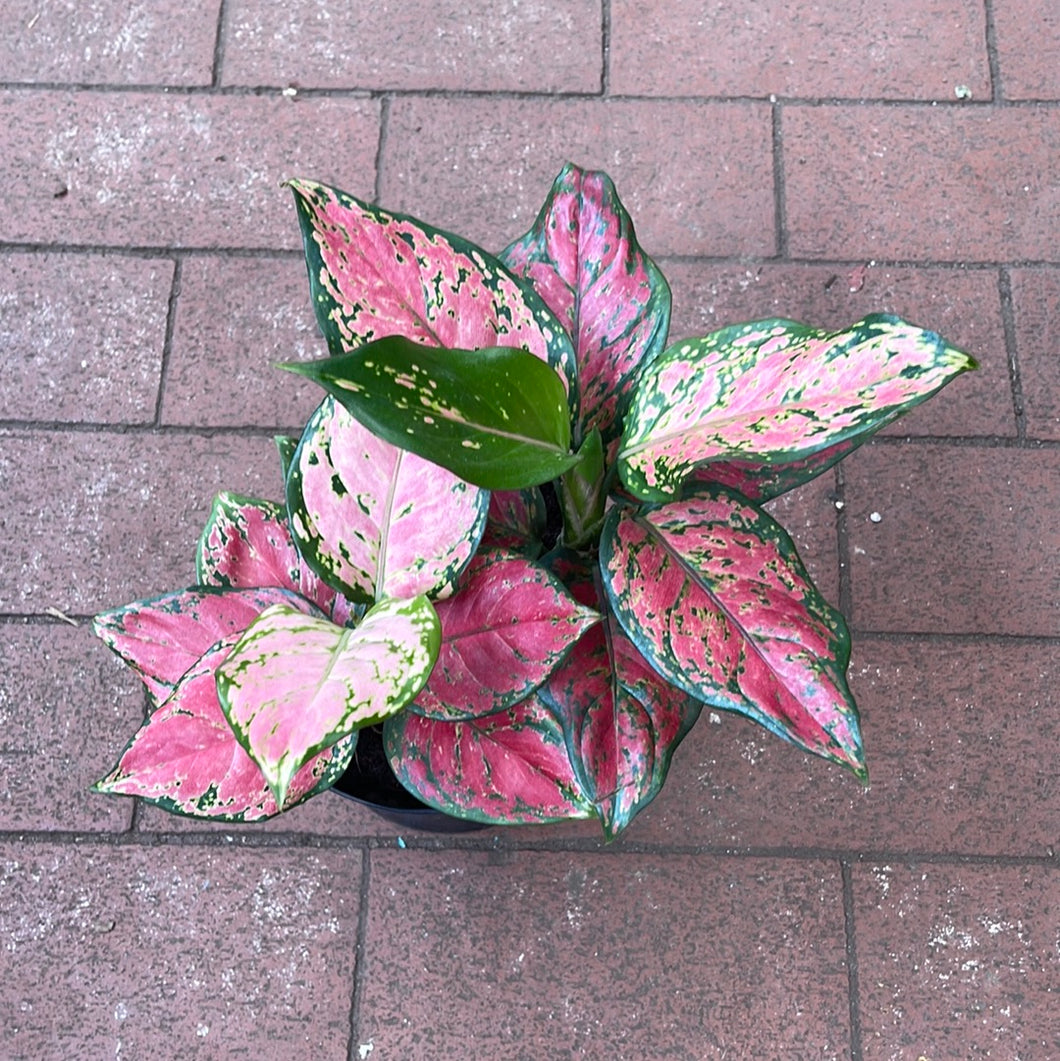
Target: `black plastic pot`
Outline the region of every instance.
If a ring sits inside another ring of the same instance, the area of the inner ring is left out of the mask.
[[[348,768],[332,789],[338,795],[366,807],[384,819],[402,828],[439,833],[460,833],[478,831],[490,828],[487,824],[451,816],[426,805],[401,786],[389,765],[383,746],[381,728],[369,727],[360,731],[355,755]]]

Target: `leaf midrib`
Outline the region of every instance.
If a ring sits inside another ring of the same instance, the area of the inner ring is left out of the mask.
[[[631,517],[643,526],[661,545],[668,555],[672,556],[686,575],[692,578],[736,630],[740,632],[743,642],[749,645],[756,656],[767,666],[778,682],[792,700],[801,704],[799,697],[776,670],[756,640],[745,627],[732,613],[721,598],[709,586],[704,583],[700,575],[678,551],[672,547],[660,529],[639,515],[635,514]],[[834,736],[827,730],[807,711],[807,715],[812,718],[819,730],[827,736],[832,744],[836,743]],[[795,643],[786,638],[774,637],[774,641]],[[747,701],[747,697],[741,688],[741,696]]]

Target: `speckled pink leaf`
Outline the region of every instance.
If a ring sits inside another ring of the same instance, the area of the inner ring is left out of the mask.
[[[764,503],[811,480],[830,468],[869,437],[846,440],[803,459],[786,463],[770,464],[747,461],[716,461],[701,465],[694,469],[691,476],[692,481],[716,483],[737,490],[750,500],[760,503]]]
[[[489,494],[436,465],[379,439],[329,397],[308,421],[287,480],[287,500],[291,533],[304,560],[330,585],[350,599],[367,602],[386,597],[409,598],[422,594],[445,595],[474,554],[485,524]]]
[[[115,768],[93,787],[99,792],[140,797],[176,814],[227,821],[255,821],[272,817],[280,810],[261,772],[236,739],[222,711],[216,692],[215,673],[238,639],[237,633],[213,645],[179,682],[170,698],[150,715],[125,750]],[[355,733],[310,759],[294,777],[287,791],[285,810],[332,785],[345,770],[356,744]]]
[[[579,601],[595,605],[604,615],[604,621],[584,635],[539,692],[563,723],[573,761],[584,791],[593,801],[608,839],[615,838],[662,789],[674,751],[698,718],[701,706],[697,700],[669,685],[640,654],[610,612],[606,599],[600,600],[591,573],[580,559],[566,552],[552,559],[554,569],[565,577]]]
[[[602,537],[600,563],[605,586],[615,614],[638,649],[669,682],[713,707],[740,712],[807,750],[850,767],[859,777],[864,775],[857,709],[845,681],[851,643],[842,616],[825,602],[811,582],[789,537],[775,521],[738,495],[704,485],[701,495],[655,508],[615,508],[608,517]]]
[[[441,652],[427,684],[409,709],[427,717],[455,720],[482,716],[512,707],[544,682],[581,635],[600,618],[594,611],[579,605],[547,570],[513,553],[497,550],[479,554],[462,576],[456,594],[436,605],[442,631]]]
[[[512,549],[534,558],[540,553],[547,524],[547,511],[541,491],[535,488],[517,491],[491,491],[487,517],[487,522],[480,548],[494,546]]]
[[[695,465],[714,460],[738,460],[771,463],[799,461],[844,441],[861,441],[931,395],[963,371],[976,367],[974,361],[938,336],[889,315],[871,315],[846,331],[833,333],[778,319],[728,327],[703,339],[689,339],[673,345],[647,368],[638,381],[617,456],[622,482],[633,495],[646,500],[664,500],[675,495]]]
[[[196,560],[197,577],[200,584],[225,588],[246,588],[276,586],[293,590],[314,603],[336,623],[343,626],[355,618],[356,609],[340,594],[322,581],[301,558],[291,538],[284,508],[276,503],[247,498],[224,491],[216,497],[208,520],[200,539]]]
[[[406,216],[385,211],[331,187],[305,180],[287,182],[295,195],[316,317],[332,354],[350,351],[368,342],[391,335],[402,335],[429,345],[472,349],[497,346],[523,347],[553,366],[566,380],[573,408],[576,403],[576,369],[570,340],[562,326],[529,284],[519,281],[496,258],[467,241]]]
[[[239,634],[264,610],[279,602],[309,611],[314,607],[287,590],[275,587],[236,589],[196,587],[137,602],[96,615],[93,624],[94,632],[141,676],[155,700],[160,703],[170,694],[180,679],[212,645],[234,633]]]
[[[607,443],[621,433],[621,418],[634,372],[663,351],[669,325],[671,300],[669,288],[659,268],[638,246],[631,220],[608,176],[569,164],[560,172],[532,229],[502,252],[501,259],[514,273],[526,277],[573,335],[582,390],[580,438],[596,426]]]
[[[400,782],[425,803],[458,817],[498,824],[530,824],[592,816],[592,805],[581,792],[569,758],[562,727],[552,711],[534,694],[511,708],[479,719],[457,722],[428,719],[407,711],[395,715],[384,724],[384,741],[391,765]]]
[[[337,626],[282,605],[266,610],[246,631],[217,671],[217,688],[224,713],[237,738],[261,770],[281,806],[291,781],[308,760],[363,726],[374,724],[400,709],[422,690],[438,653],[440,631],[437,616],[425,596],[407,600],[387,600],[370,609],[355,629]]]

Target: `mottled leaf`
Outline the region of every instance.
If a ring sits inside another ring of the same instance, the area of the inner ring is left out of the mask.
[[[584,631],[600,619],[595,612],[578,604],[547,570],[513,553],[497,550],[479,554],[464,573],[454,596],[436,605],[442,632],[441,652],[427,684],[409,709],[428,717],[455,720],[481,716],[512,707],[544,682]]]
[[[279,813],[279,807],[259,768],[238,742],[220,707],[214,674],[240,636],[236,633],[212,646],[178,683],[171,697],[151,714],[126,748],[115,768],[94,786],[94,791],[139,797],[180,815],[226,821],[243,822],[263,820]],[[354,733],[311,758],[295,775],[286,793],[285,810],[334,784],[346,769],[358,736]]]
[[[674,751],[698,719],[701,703],[667,683],[637,651],[594,586],[592,575],[581,559],[566,551],[551,557],[554,570],[563,573],[579,600],[594,604],[604,615],[603,622],[586,633],[540,691],[541,698],[552,708],[564,726],[570,754],[584,792],[593,800],[608,840],[617,836],[662,788]]]
[[[845,441],[861,441],[933,394],[958,374],[976,366],[974,361],[938,336],[887,314],[869,316],[846,331],[833,333],[778,319],[728,327],[703,339],[688,339],[672,346],[640,375],[617,456],[622,482],[631,493],[646,500],[663,500],[674,495],[695,465],[714,460],[739,460],[766,463],[797,462]]]
[[[551,480],[577,461],[570,451],[570,421],[561,380],[547,365],[523,350],[501,347],[473,350],[429,348],[399,335],[380,340],[356,352],[311,362],[292,362],[283,367],[317,381],[361,422],[386,441],[443,466],[468,481],[489,489],[519,489]]]
[[[295,591],[315,604],[336,623],[343,625],[356,620],[361,610],[321,580],[303,560],[292,540],[283,506],[271,502],[252,499],[223,491],[216,498],[200,540],[196,560],[197,579],[201,585],[228,588],[246,588],[276,586]]]
[[[637,244],[633,224],[608,176],[569,164],[560,172],[533,227],[499,256],[514,273],[526,277],[573,335],[582,390],[580,438],[596,426],[607,443],[621,433],[621,421],[634,373],[660,353],[665,345],[670,319],[671,295],[661,271]]]
[[[714,461],[695,467],[690,478],[691,482],[711,482],[737,490],[751,501],[764,503],[815,478],[829,469],[868,438],[871,433],[856,439],[850,439],[827,448],[800,460],[776,464],[770,464],[747,461]]]
[[[489,495],[435,464],[380,440],[329,397],[308,421],[286,484],[289,526],[301,556],[324,581],[350,599],[368,603],[385,597],[404,598],[447,593],[475,552],[485,524]]]
[[[547,526],[547,511],[541,491],[535,487],[518,491],[496,491],[491,493],[486,527],[480,547],[499,547],[511,549],[533,558],[539,555]]]
[[[355,629],[340,627],[281,605],[265,611],[245,632],[217,672],[217,687],[223,711],[239,741],[258,765],[280,805],[294,777],[307,761],[360,727],[377,723],[402,707],[422,690],[437,656],[440,637],[438,618],[425,596],[409,600],[386,600],[370,609]]]
[[[427,804],[457,817],[497,824],[531,824],[592,816],[592,805],[581,792],[568,755],[563,729],[555,715],[535,694],[506,710],[478,719],[456,722],[431,719],[405,711],[391,717],[384,725],[384,742],[391,765],[401,784]]]
[[[94,632],[141,676],[157,703],[165,700],[183,675],[217,642],[235,633],[240,634],[262,611],[281,602],[310,613],[314,607],[287,590],[274,587],[233,589],[199,586],[132,603],[97,615],[93,622]]]
[[[609,514],[602,536],[600,562],[605,587],[616,615],[637,648],[670,683],[714,707],[740,712],[807,750],[850,767],[859,777],[864,775],[857,710],[845,680],[851,645],[843,617],[826,603],[811,582],[788,535],[769,516],[738,495],[705,485],[700,496],[641,511],[618,507]]]
[[[522,347],[560,371],[569,390],[572,409],[576,408],[577,377],[570,337],[530,284],[520,281],[494,257],[468,241],[401,214],[384,211],[336,189],[306,180],[288,181],[295,197],[316,317],[332,354],[344,353],[386,336],[402,335],[431,346],[473,349],[501,346]]]

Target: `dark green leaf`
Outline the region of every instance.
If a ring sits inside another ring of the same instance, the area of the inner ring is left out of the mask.
[[[427,347],[398,335],[376,341],[355,352],[314,362],[286,364],[282,367],[316,380],[376,436],[438,464],[472,484],[491,490],[512,490],[540,484],[560,475],[579,460],[570,451],[570,422],[563,382],[548,365],[523,349],[501,347],[467,350]]]

